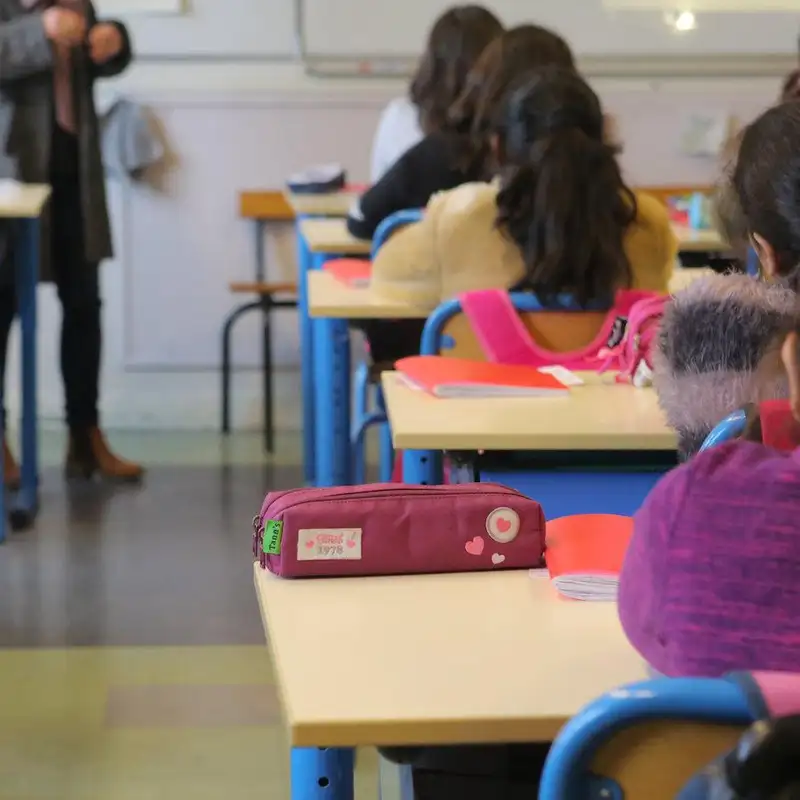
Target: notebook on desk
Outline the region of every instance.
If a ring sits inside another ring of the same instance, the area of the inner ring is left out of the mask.
[[[329,273],[338,281],[352,288],[364,288],[369,286],[371,277],[371,262],[363,259],[359,259],[343,258],[344,259],[336,259],[326,262],[324,269]]]
[[[556,396],[569,394],[569,386],[557,376],[532,367],[507,365],[458,359],[439,356],[413,356],[398,360],[394,368],[411,384],[439,398],[467,398]]]
[[[559,593],[568,598],[578,600],[611,601],[616,599],[620,572],[633,531],[633,518],[614,515],[597,514],[564,517],[547,522],[545,560],[552,582]]]

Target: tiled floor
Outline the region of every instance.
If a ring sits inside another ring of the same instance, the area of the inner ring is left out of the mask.
[[[295,486],[301,479],[298,437],[285,437],[278,458],[265,461],[258,435],[237,435],[223,445],[215,434],[132,434],[112,437],[119,450],[152,466],[142,488],[66,487],[58,467],[64,445],[59,434],[43,434],[42,508],[35,530],[13,535],[0,549],[0,729],[0,800],[148,800],[288,798],[288,748],[252,585],[249,546],[251,520],[267,490]],[[359,798],[375,797],[377,781],[374,753],[359,756]]]

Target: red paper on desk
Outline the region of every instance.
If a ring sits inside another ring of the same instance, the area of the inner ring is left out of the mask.
[[[480,397],[525,397],[566,395],[569,390],[568,386],[553,375],[544,373],[534,367],[498,364],[490,362],[465,360],[438,356],[414,356],[397,360],[395,367],[409,382],[440,398]]]
[[[572,599],[587,600],[616,600],[618,581],[624,559],[633,531],[633,519],[629,517],[603,514],[588,514],[560,518],[548,522],[546,526],[545,560],[552,580],[559,593]]]
[[[339,281],[351,287],[364,287],[369,285],[371,277],[371,262],[363,259],[344,258],[327,261],[324,266],[325,271],[330,273],[335,278]]]

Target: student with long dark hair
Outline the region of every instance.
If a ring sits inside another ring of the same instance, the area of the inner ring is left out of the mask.
[[[501,99],[514,79],[534,68],[551,65],[572,69],[574,65],[572,54],[566,42],[553,32],[535,25],[524,25],[503,33],[489,44],[472,69],[461,82],[463,89],[457,101],[446,115],[442,115],[443,103],[431,103],[425,118],[441,127],[405,155],[376,187],[362,199],[362,210],[369,209],[369,219],[357,223],[367,225],[362,233],[371,235],[374,227],[392,211],[426,204],[432,194],[471,181],[481,181],[491,176],[496,166],[491,158],[488,123],[490,111],[500,105]],[[389,366],[398,358],[418,352],[423,322],[418,320],[370,321],[358,325],[367,334],[374,363]],[[406,192],[415,194],[415,202],[408,201]],[[430,156],[436,164],[422,164]],[[351,217],[350,226],[355,233],[355,222]]]
[[[403,153],[369,190],[359,200],[348,217],[348,227],[352,235],[369,240],[381,222],[394,211],[424,207],[432,194],[472,179],[471,175],[457,168],[447,141],[448,127],[448,110],[465,88],[468,73],[488,44],[502,33],[502,25],[493,14],[481,6],[468,5],[451,8],[436,22],[430,34],[427,48],[411,86],[410,98],[417,110],[422,139]]]
[[[676,255],[676,245],[665,208],[652,197],[636,194],[626,186],[617,161],[615,148],[604,139],[604,117],[599,100],[587,83],[572,69],[552,67],[531,72],[522,78],[509,69],[507,60],[490,76],[476,99],[471,146],[464,150],[465,157],[494,164],[498,177],[494,183],[470,183],[434,198],[423,221],[402,231],[383,248],[373,267],[372,291],[389,299],[431,307],[465,291],[496,288],[529,290],[546,302],[561,293],[569,293],[580,303],[613,298],[615,290],[628,287],[666,291]],[[491,144],[489,152],[481,156],[484,140]]]
[[[740,275],[722,275],[699,279],[677,294],[665,313],[659,347],[654,358],[654,383],[670,424],[679,432],[679,449],[684,459],[694,454],[714,425],[730,413],[747,405],[788,395],[786,374],[777,356],[776,335],[794,325],[798,309],[797,291],[800,286],[800,103],[792,101],[771,108],[744,130],[724,192],[728,199],[724,209],[734,217],[728,224],[757,251],[763,281]]]
[[[375,137],[372,156],[371,179],[376,183],[405,152],[418,143],[423,137],[446,128],[448,109],[463,89],[467,72],[474,60],[490,39],[502,32],[502,25],[491,12],[476,4],[451,7],[439,17],[430,30],[425,50],[410,84],[407,95],[393,100],[383,112]]]
[[[655,384],[672,425],[678,429],[682,450],[691,459],[658,482],[636,517],[634,533],[619,580],[619,616],[629,640],[656,671],[671,676],[717,676],[736,670],[796,671],[800,658],[799,576],[800,572],[800,450],[781,450],[751,441],[730,442],[695,454],[710,428],[733,410],[775,399],[788,398],[795,418],[800,418],[800,359],[797,350],[800,321],[800,103],[792,101],[768,110],[744,130],[731,184],[761,266],[762,279],[738,275],[702,278],[676,296],[663,321],[661,349],[655,361]]]

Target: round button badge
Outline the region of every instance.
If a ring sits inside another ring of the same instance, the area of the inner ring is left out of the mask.
[[[520,519],[518,513],[512,509],[507,507],[501,507],[494,510],[487,516],[486,523],[486,531],[493,540],[499,543],[508,543],[513,541],[517,537],[520,527]]]

